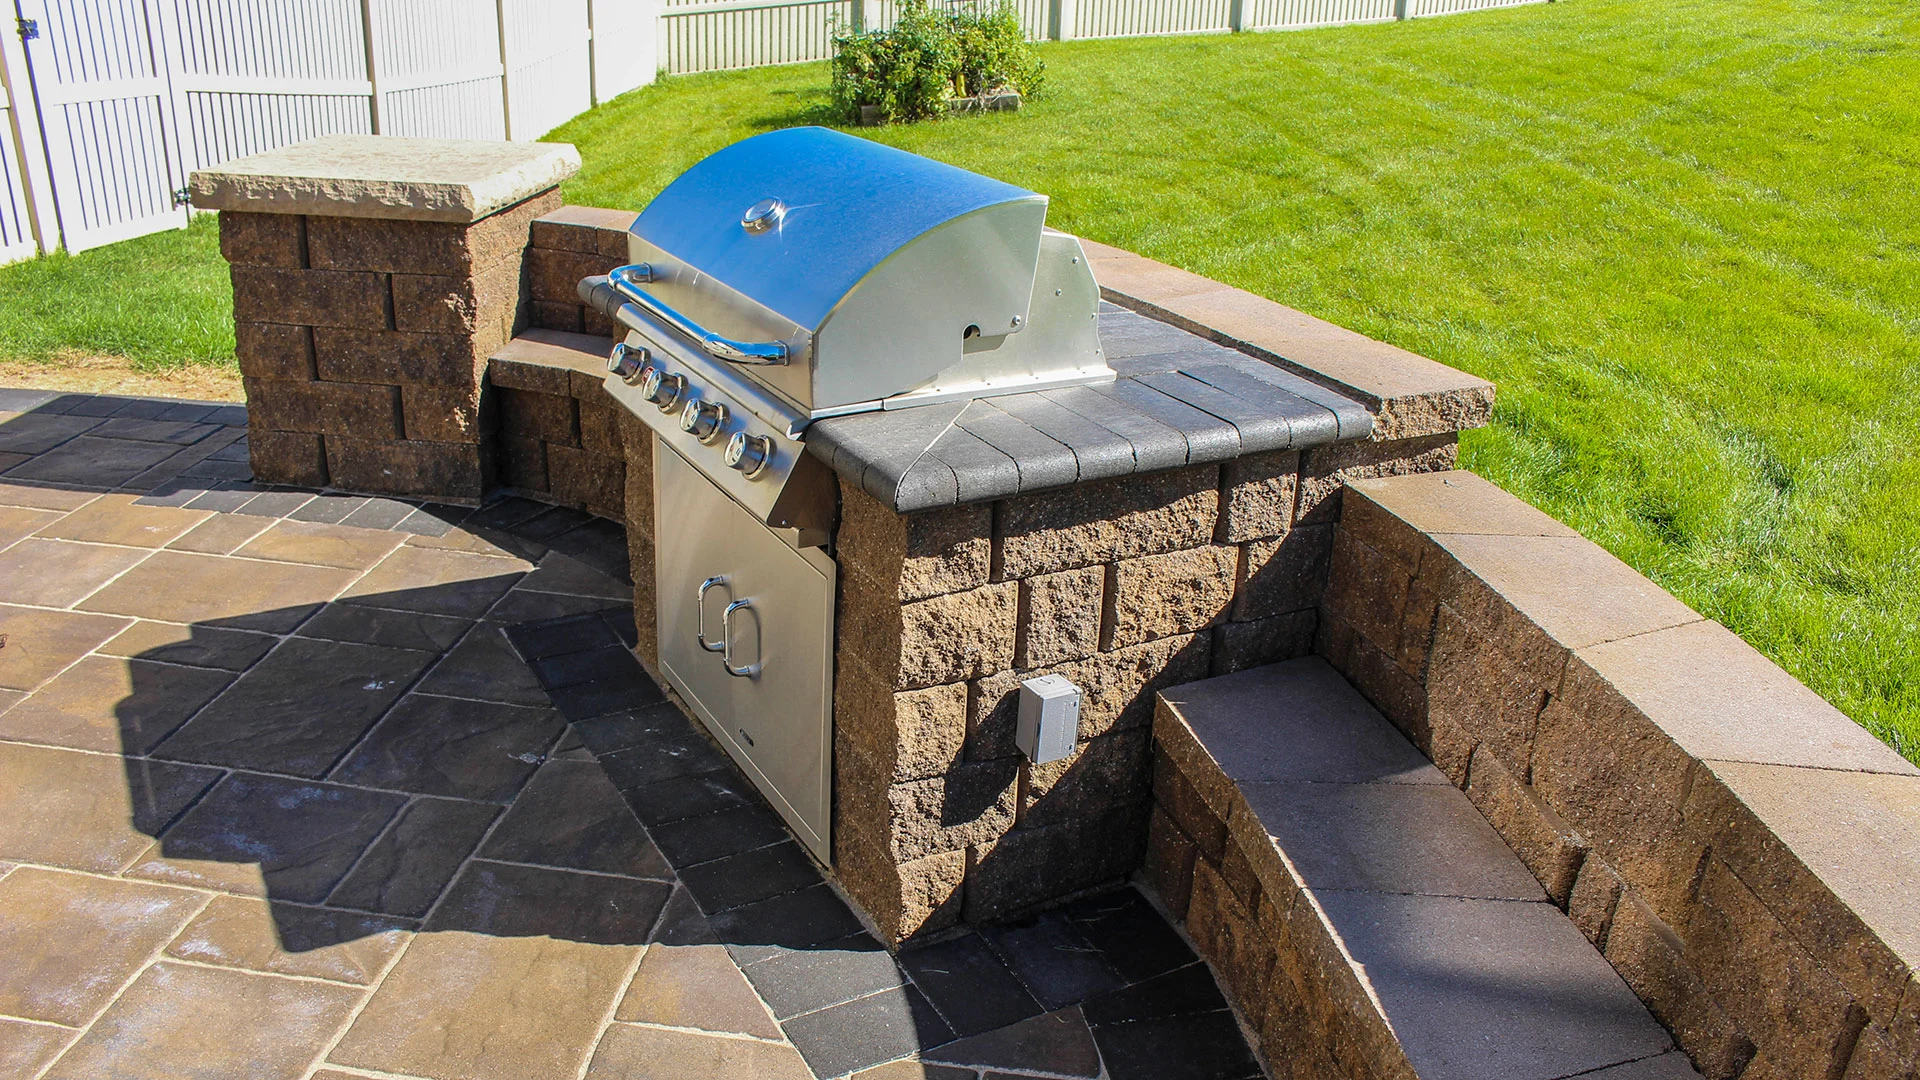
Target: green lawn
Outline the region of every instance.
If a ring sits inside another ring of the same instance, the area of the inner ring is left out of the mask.
[[[1050,95],[1022,113],[865,134],[1051,194],[1053,224],[1230,282],[1494,380],[1501,387],[1495,426],[1465,438],[1465,463],[1560,517],[1743,636],[1907,755],[1920,761],[1920,401],[1920,94],[1920,9],[1903,0],[1575,0],[1415,23],[1294,33],[1048,45]],[[573,202],[637,207],[698,156],[752,132],[811,119],[825,100],[824,65],[672,79],[577,119],[551,137],[579,144],[587,165],[566,191]],[[0,316],[0,356],[18,348],[11,314]],[[1,309],[12,306],[12,271],[0,271]]]
[[[234,337],[229,277],[219,253],[216,218],[201,214],[188,229],[144,237],[70,256],[63,253],[0,267],[0,360],[58,363],[81,355],[126,357],[137,370],[167,370],[189,365],[233,366]]]

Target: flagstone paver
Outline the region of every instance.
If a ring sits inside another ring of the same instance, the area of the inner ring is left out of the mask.
[[[474,509],[253,485],[235,413],[138,399],[1,391],[0,534],[0,1075],[31,1080],[196,1076],[273,1080],[712,1077],[976,1080],[982,1076],[1144,1076],[1142,1063],[1179,1061],[1184,1074],[1239,1080],[1251,1058],[1207,970],[1145,899],[1130,889],[898,956],[886,952],[733,766],[635,662],[625,539],[614,524],[514,497]]]

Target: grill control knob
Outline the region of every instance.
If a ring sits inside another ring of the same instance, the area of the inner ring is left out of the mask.
[[[750,479],[756,478],[764,471],[771,459],[773,448],[771,439],[766,436],[752,435],[742,431],[734,434],[729,441],[723,455],[726,464]]]
[[[625,343],[618,343],[613,348],[608,361],[607,368],[610,373],[619,377],[630,386],[639,384],[649,369],[650,353],[645,347],[630,346]]]
[[[685,396],[687,384],[684,376],[677,374],[669,374],[658,366],[648,365],[642,373],[640,385],[642,396],[665,412],[672,412]]]
[[[702,442],[709,442],[717,435],[726,421],[728,413],[727,407],[722,403],[702,401],[694,397],[688,400],[681,414],[680,427]]]

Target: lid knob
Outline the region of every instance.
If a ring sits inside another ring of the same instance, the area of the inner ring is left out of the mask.
[[[777,198],[769,197],[756,202],[741,217],[741,226],[749,232],[757,233],[764,232],[779,225],[788,209],[785,203]]]

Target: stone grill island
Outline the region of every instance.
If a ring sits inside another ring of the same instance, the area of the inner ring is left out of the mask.
[[[1102,294],[1097,325],[1114,381],[814,420],[804,450],[832,484],[833,521],[819,548],[835,569],[831,653],[831,877],[889,945],[910,949],[970,925],[1004,924],[1133,877],[1146,883],[1208,961],[1275,1076],[1910,1077],[1916,1053],[1916,901],[1880,885],[1885,866],[1919,869],[1920,773],[1735,639],[1547,516],[1455,467],[1458,431],[1488,422],[1491,384],[1243,292],[1116,249],[1080,240]],[[327,138],[194,175],[195,205],[222,211],[257,480],[472,504],[506,492],[580,509],[626,527],[641,661],[659,673],[656,515],[657,436],[605,389],[617,326],[593,285],[630,257],[631,212],[561,205],[556,186],[578,165],[571,147]],[[1020,685],[1041,675],[1063,675],[1082,692],[1074,752],[1037,765],[1015,743]],[[1818,822],[1851,806],[1870,824],[1843,841]],[[1782,794],[1813,780],[1821,811]]]

